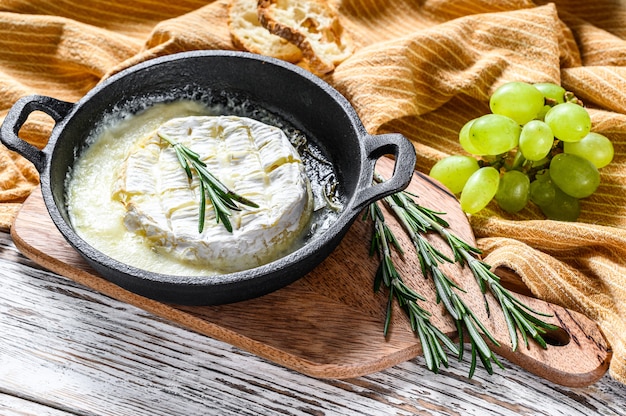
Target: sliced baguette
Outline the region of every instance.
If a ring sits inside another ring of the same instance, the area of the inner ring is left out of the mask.
[[[229,6],[229,17],[228,24],[232,41],[235,47],[250,52],[273,57],[294,63],[299,62],[302,58],[302,52],[298,47],[287,40],[271,33],[261,25],[258,19],[257,8],[257,0],[232,0]]]
[[[324,0],[258,0],[258,16],[260,23],[272,33],[281,37],[298,46],[314,72],[325,74],[331,72],[341,62],[348,58],[352,53],[354,48],[352,39],[343,29],[340,23],[338,15]]]

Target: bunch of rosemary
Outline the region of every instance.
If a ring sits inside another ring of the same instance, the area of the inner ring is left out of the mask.
[[[445,263],[457,263],[470,269],[484,296],[489,290],[501,308],[508,328],[513,350],[517,349],[519,342],[518,331],[528,348],[528,334],[543,348],[548,348],[542,334],[559,328],[541,320],[538,316],[548,317],[523,303],[502,286],[499,277],[490,270],[490,266],[478,258],[480,250],[464,241],[449,230],[449,224],[441,217],[442,213],[421,206],[415,202],[415,195],[402,191],[385,198],[383,202],[393,213],[411,240],[418,258],[423,276],[433,280],[437,302],[442,304],[455,322],[459,339],[459,348],[455,346],[448,337],[430,323],[428,312],[417,306],[417,301],[424,301],[423,297],[407,287],[394,266],[390,247],[394,248],[403,256],[402,248],[386,223],[377,201],[370,205],[364,218],[368,218],[373,222],[371,254],[378,253],[380,263],[374,282],[374,288],[377,292],[383,282],[389,291],[389,297],[384,332],[387,336],[393,298],[408,315],[413,331],[419,336],[428,370],[437,372],[441,365],[448,366],[444,346],[461,360],[463,353],[464,334],[468,334],[472,353],[469,378],[473,376],[478,357],[489,374],[493,373],[492,362],[503,368],[486,340],[496,346],[500,345],[473,311],[457,293],[464,290],[439,267]],[[430,233],[438,233],[451,249],[453,257],[447,256],[431,244],[426,237]],[[375,175],[375,182],[385,181],[381,175]],[[489,315],[489,307],[485,296],[485,306]]]
[[[209,171],[205,162],[203,162],[198,154],[182,144],[169,137],[161,132],[158,132],[158,136],[173,147],[179,162],[181,166],[185,171],[190,182],[193,178],[192,169],[196,172],[199,180],[200,196],[199,217],[198,232],[202,233],[204,228],[207,196],[214,209],[217,223],[221,222],[228,231],[232,233],[232,225],[229,218],[231,214],[231,210],[240,210],[239,204],[255,208],[259,208],[257,204],[230,190]]]

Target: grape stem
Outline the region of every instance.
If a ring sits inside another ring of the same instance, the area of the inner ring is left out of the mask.
[[[503,312],[510,337],[513,351],[517,349],[519,343],[518,330],[528,348],[528,334],[543,348],[547,348],[547,344],[541,335],[558,327],[545,322],[536,316],[550,316],[536,311],[523,303],[501,285],[499,277],[491,271],[491,267],[479,258],[483,251],[464,241],[449,230],[449,224],[441,217],[442,213],[423,207],[415,202],[416,195],[403,191],[384,198],[384,202],[393,213],[412,242],[420,263],[423,276],[433,280],[437,297],[436,301],[443,304],[446,310],[455,321],[459,338],[459,359],[462,359],[464,333],[468,334],[472,353],[469,378],[474,374],[478,357],[489,374],[493,373],[492,361],[503,369],[486,340],[498,348],[499,344],[473,311],[463,301],[457,292],[464,290],[445,274],[440,267],[444,263],[457,263],[470,269],[483,295],[486,311],[490,314],[486,295],[489,291],[498,303]],[[435,233],[441,236],[453,252],[451,258],[432,246],[425,236],[430,233]],[[379,234],[390,235],[388,240],[394,242],[393,246],[400,250],[397,240],[388,227],[374,232],[372,245]],[[385,180],[380,174],[375,174],[374,180],[379,183]],[[378,215],[378,222],[382,221],[382,213]]]
[[[560,140],[555,139],[551,150],[544,160],[536,162],[529,160],[527,160],[519,150],[510,152],[492,157],[485,157],[479,160],[479,167],[485,167],[490,166],[495,168],[500,171],[518,170],[527,174],[531,181],[533,181],[538,172],[546,169],[553,157],[560,153],[563,153],[563,144]]]

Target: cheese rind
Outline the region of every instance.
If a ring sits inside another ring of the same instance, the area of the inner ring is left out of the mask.
[[[310,186],[301,158],[282,130],[249,118],[232,116],[191,116],[171,119],[140,140],[133,146],[119,169],[112,191],[112,198],[125,205],[124,225],[131,231],[143,237],[159,252],[186,262],[210,264],[211,268],[221,273],[234,272],[258,266],[280,257],[296,243],[311,217],[312,201]],[[171,145],[158,137],[160,131],[199,154],[207,169],[231,190],[256,203],[258,208],[242,206],[240,211],[233,210],[230,218],[233,228],[232,233],[216,220],[212,205],[208,200],[203,233],[198,232],[200,190],[196,174],[190,183]]]

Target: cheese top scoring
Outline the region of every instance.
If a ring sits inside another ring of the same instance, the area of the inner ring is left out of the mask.
[[[112,200],[121,202],[125,208],[123,220],[127,229],[144,239],[157,252],[183,262],[207,264],[218,273],[227,273],[255,267],[278,258],[293,246],[308,223],[312,209],[312,200],[310,187],[301,158],[281,129],[245,117],[227,116],[190,116],[171,119],[137,141],[129,150],[126,158],[118,169],[112,185]],[[233,227],[232,234],[221,223],[217,223],[211,203],[207,200],[207,209],[203,233],[198,232],[200,189],[196,175],[189,181],[172,146],[159,137],[159,131],[200,155],[208,170],[230,189],[257,204],[258,208],[242,206],[240,211],[233,210],[230,218]]]

